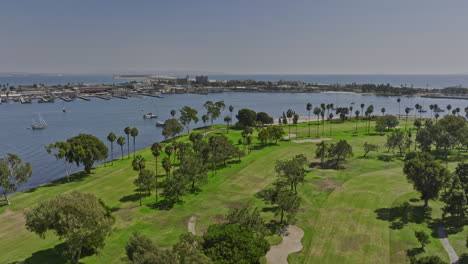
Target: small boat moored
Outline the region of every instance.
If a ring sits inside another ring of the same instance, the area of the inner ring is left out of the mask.
[[[33,120],[32,125],[31,123],[31,127],[33,130],[44,129],[47,127],[47,123],[43,120],[41,116],[39,114],[39,117],[38,121]]]
[[[157,127],[164,127],[164,123],[160,121],[157,121],[155,125]]]
[[[157,115],[152,113],[148,113],[144,115],[143,116],[144,119],[149,119],[156,118],[159,116]]]

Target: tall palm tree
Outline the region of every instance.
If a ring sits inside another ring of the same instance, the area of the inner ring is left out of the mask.
[[[418,110],[418,111],[421,115],[420,109],[421,111],[422,107],[418,102],[416,105],[415,103],[415,109]],[[415,116],[417,115],[416,113]]]
[[[308,127],[308,137],[310,137],[310,117],[312,108],[312,104],[311,103],[307,103],[306,107],[306,111],[307,110],[309,114]]]
[[[123,160],[124,153],[123,146],[126,144],[125,137],[121,136],[119,136],[117,140],[117,144],[121,147],[121,154],[122,152],[121,159]]]
[[[170,115],[173,117],[171,118],[175,118],[175,116],[177,112],[176,110],[172,109],[170,112]]]
[[[209,120],[208,115],[203,115],[202,118],[202,120],[204,124],[205,134],[206,132],[206,124],[208,120]]]
[[[173,154],[174,150],[174,146],[172,145],[166,145],[165,149],[164,150],[170,161],[170,159],[172,154]]]
[[[322,110],[321,112],[322,122],[323,125],[322,128],[322,134],[324,133],[325,117],[326,104],[322,103],[321,104],[320,106]]]
[[[370,126],[372,118],[372,114],[374,110],[374,106],[373,105],[369,105],[366,111],[366,114],[367,112],[369,118],[368,119],[368,134],[370,134]]]
[[[135,127],[134,126],[131,130],[131,135],[133,138],[133,143],[134,159],[135,157],[135,140],[139,133],[138,129]]]
[[[155,158],[155,187],[156,203],[158,200],[158,190],[157,192],[158,184],[158,158],[160,155],[162,151],[162,146],[160,143],[156,142],[151,146],[151,150],[152,154]]]
[[[225,123],[226,121],[227,127],[227,133],[229,133],[229,125],[232,120],[230,116],[226,116],[224,119]]]
[[[140,174],[143,168],[144,170],[145,166],[145,159],[140,155],[139,155],[135,157],[134,158],[132,162],[132,166],[134,170],[139,172]],[[141,194],[141,187],[139,187],[138,190],[139,190],[140,202],[140,206],[142,205]]]
[[[436,121],[437,121],[440,116],[437,112],[435,115]]]
[[[166,157],[164,157],[162,161],[162,166],[166,172],[166,178],[169,178],[170,177],[171,167],[171,163],[170,158]]]
[[[355,130],[357,133],[357,126],[359,119],[360,111],[358,110],[355,111],[356,119],[356,125]]]
[[[382,115],[383,117],[386,111],[386,109],[385,108],[381,108]]]
[[[287,118],[290,120],[288,120],[289,122],[288,129],[289,133],[288,131],[289,135],[288,133],[288,139],[290,139],[290,125],[292,122],[291,123],[291,118],[293,117],[295,113],[292,109],[288,109],[286,113]]]
[[[232,120],[232,116],[234,109],[234,108],[231,104],[228,108],[228,109],[230,113],[231,120]]]
[[[458,117],[461,109],[459,107],[458,106],[456,109],[455,107],[455,111],[457,115]]]
[[[319,117],[321,113],[321,108],[317,107],[315,107],[314,110],[314,114],[317,115],[317,125],[318,123],[317,130],[317,138],[319,135],[320,121]]]
[[[406,115],[406,119],[405,130],[407,128],[407,124],[408,116],[411,110],[409,107],[406,107],[405,110]]]
[[[400,111],[400,107],[401,99],[399,98],[397,98],[399,112],[398,117],[399,120],[401,118]]]
[[[131,129],[131,128],[127,126],[126,128],[125,126],[124,132],[127,136],[127,142],[130,142],[129,137],[130,137]],[[127,145],[127,151],[128,149],[127,153],[129,159],[130,156],[129,155],[130,144]]]
[[[362,103],[360,106],[361,108],[361,113],[364,114],[364,110],[365,104]]]
[[[297,128],[299,117],[299,115],[298,114],[294,114],[293,121],[294,125],[295,123],[296,133],[295,137],[297,140],[298,136]]]
[[[446,107],[446,108],[448,111],[449,113],[452,107],[449,103]]]
[[[328,117],[329,119],[329,136],[331,136],[332,124],[331,120],[332,120],[334,116],[333,113],[330,113]]]
[[[429,106],[431,113],[431,118],[432,120],[433,111],[435,106],[436,105],[432,104]]]
[[[113,144],[116,139],[116,135],[112,132],[110,132],[107,137],[107,139],[111,144],[111,152],[112,166],[113,164],[113,159],[114,161],[113,154]]]

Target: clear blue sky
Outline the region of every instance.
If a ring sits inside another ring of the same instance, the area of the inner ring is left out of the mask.
[[[6,0],[1,2],[0,29],[0,72],[108,73],[127,72],[149,72],[167,70],[220,72],[229,73],[266,73],[305,74],[338,73],[406,73],[411,74],[428,73],[468,73],[468,0],[306,0],[302,1],[286,0],[206,0],[171,1],[155,0],[111,0]]]

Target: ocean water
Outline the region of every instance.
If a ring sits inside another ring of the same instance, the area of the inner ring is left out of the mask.
[[[95,135],[109,146],[106,138],[109,132],[113,132],[118,136],[124,136],[123,128],[127,126],[139,128],[139,135],[136,139],[136,150],[148,147],[153,143],[162,140],[162,129],[154,125],[156,120],[163,121],[169,118],[171,109],[179,109],[186,105],[197,109],[200,117],[205,111],[202,106],[207,101],[224,101],[227,106],[231,105],[235,106],[235,112],[242,108],[249,108],[257,111],[264,111],[276,119],[281,116],[283,112],[290,108],[296,111],[300,116],[307,116],[306,105],[309,101],[314,107],[324,103],[332,103],[337,107],[351,106],[351,102],[355,102],[354,106],[356,110],[362,102],[367,105],[373,104],[376,115],[380,114],[380,109],[385,106],[387,114],[398,114],[398,105],[396,101],[396,97],[354,94],[310,93],[219,93],[206,95],[188,94],[167,95],[163,98],[146,97],[142,99],[138,98],[102,100],[94,97],[89,101],[78,99],[71,102],[64,102],[59,99],[54,103],[40,104],[34,101],[32,104],[4,103],[0,105],[0,156],[10,153],[18,154],[23,160],[32,164],[33,174],[30,180],[21,189],[30,188],[65,176],[62,161],[58,161],[44,150],[44,146],[59,141],[63,141],[80,133],[87,133]],[[401,108],[412,107],[417,103],[422,104],[427,109],[430,104],[437,103],[443,110],[447,104],[451,104],[453,108],[459,107],[463,110],[468,104],[468,100],[435,99],[415,97],[402,97]],[[33,118],[37,118],[39,113],[49,125],[45,130],[31,130],[30,126]],[[149,112],[158,114],[159,118],[155,120],[146,120],[142,118],[143,114]],[[230,113],[226,109],[215,123],[223,123],[223,118]],[[114,144],[114,158],[120,158],[120,148]],[[198,123],[191,126],[193,128],[203,124]],[[63,107],[67,108],[69,112],[62,112]],[[75,172],[80,169],[74,168]]]

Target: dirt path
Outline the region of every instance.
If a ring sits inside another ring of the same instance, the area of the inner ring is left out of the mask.
[[[266,255],[266,259],[268,264],[288,264],[287,258],[290,253],[296,252],[302,250],[302,245],[301,240],[305,232],[300,228],[296,226],[288,226],[285,235],[282,235],[283,240],[280,244],[272,246]]]
[[[459,262],[459,258],[457,254],[451,245],[447,238],[446,231],[445,233],[445,229],[443,226],[439,226],[438,229],[438,233],[439,239],[443,246],[449,256],[450,263],[453,264],[458,264]]]
[[[297,134],[288,134],[287,136],[283,136],[283,139],[291,139],[289,138],[294,137],[295,139],[296,135]]]
[[[292,140],[293,142],[298,143],[303,143],[308,142],[315,143],[319,143],[326,140],[332,140],[332,138],[319,138],[317,139],[310,139],[296,140]]]
[[[197,217],[195,216],[191,216],[188,223],[188,232],[192,233],[192,234],[196,235],[196,225]]]

